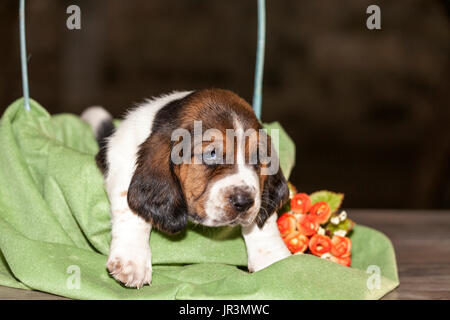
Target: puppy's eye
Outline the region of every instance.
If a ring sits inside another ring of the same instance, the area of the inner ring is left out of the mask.
[[[213,150],[209,152],[205,152],[203,155],[203,159],[206,161],[215,161],[217,158],[216,152],[214,148]]]
[[[203,159],[205,163],[205,164],[210,165],[217,165],[219,162],[219,158],[216,153],[216,150],[214,149],[212,150],[208,152],[208,151],[203,154]]]

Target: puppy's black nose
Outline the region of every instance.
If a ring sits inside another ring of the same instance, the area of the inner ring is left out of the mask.
[[[246,192],[239,192],[234,194],[230,197],[230,201],[233,207],[236,211],[243,212],[247,210],[254,204],[254,200],[252,196],[248,193]]]

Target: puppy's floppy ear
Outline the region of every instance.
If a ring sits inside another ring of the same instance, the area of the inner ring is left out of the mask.
[[[171,151],[170,136],[168,139],[164,134],[152,133],[148,139],[141,145],[138,154],[135,172],[132,178],[128,192],[128,201],[129,207],[153,226],[162,231],[169,233],[175,233],[185,228],[187,223],[187,206],[178,178],[175,174],[173,168],[173,164],[170,159]]]
[[[261,197],[261,208],[256,218],[256,222],[259,228],[262,228],[265,222],[269,217],[273,213],[281,207],[289,198],[289,190],[288,185],[280,167],[277,173],[273,175],[268,175],[264,183],[263,191]]]

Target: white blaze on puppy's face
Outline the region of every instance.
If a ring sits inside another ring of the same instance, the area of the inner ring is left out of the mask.
[[[243,127],[239,121],[235,119],[234,124],[235,139],[231,140],[236,142],[236,155],[234,158],[234,164],[235,172],[215,181],[211,187],[208,198],[205,204],[205,209],[206,217],[202,222],[203,225],[211,226],[226,225],[224,224],[233,225],[237,224],[246,225],[252,223],[259,211],[261,202],[260,181],[259,177],[255,169],[246,162],[246,136]],[[227,147],[227,151],[235,148],[233,143],[231,147]],[[231,152],[226,152],[228,156]],[[227,129],[227,133],[231,132]]]

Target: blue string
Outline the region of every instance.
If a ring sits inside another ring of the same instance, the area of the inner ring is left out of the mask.
[[[254,83],[253,106],[254,111],[258,119],[262,118],[261,117],[262,93],[263,72],[264,66],[265,33],[265,0],[258,0],[258,26],[257,43],[256,62]]]
[[[25,35],[25,0],[20,0],[19,14],[20,34],[20,44],[21,66],[23,92],[25,109],[28,111],[30,110],[28,81],[27,62],[26,44]]]

